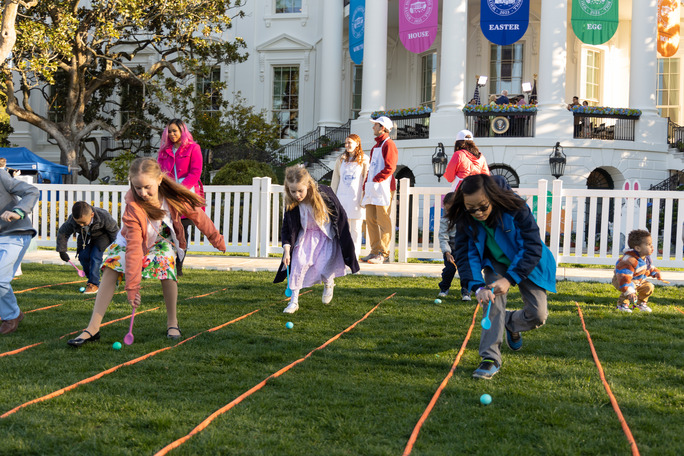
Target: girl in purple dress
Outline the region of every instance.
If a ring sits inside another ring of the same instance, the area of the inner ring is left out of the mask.
[[[322,302],[326,304],[331,302],[333,296],[334,278],[346,275],[345,265],[349,266],[352,273],[358,272],[359,268],[346,214],[339,201],[330,187],[317,184],[304,167],[295,166],[285,169],[285,202],[286,210],[281,231],[281,238],[283,246],[283,258],[275,279],[274,283],[282,282],[287,276],[287,267],[291,267],[289,283],[292,293],[289,305],[284,309],[284,313],[294,313],[299,309],[298,299],[300,290],[322,282],[324,286],[322,298]]]

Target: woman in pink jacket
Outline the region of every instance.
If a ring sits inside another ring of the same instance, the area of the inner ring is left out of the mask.
[[[473,134],[468,130],[463,130],[458,132],[454,148],[454,154],[447,166],[444,176],[447,181],[452,183],[451,191],[456,191],[460,183],[464,178],[474,174],[484,174],[491,175],[484,155],[478,149],[473,140]]]
[[[173,180],[188,188],[200,197],[204,198],[203,186],[200,180],[203,166],[203,159],[200,147],[194,140],[185,123],[179,119],[172,119],[163,132],[157,159],[161,169],[165,173]],[[189,243],[188,227],[193,224],[188,218],[182,217],[183,228]],[[178,257],[177,264],[178,276],[182,276],[182,260]]]

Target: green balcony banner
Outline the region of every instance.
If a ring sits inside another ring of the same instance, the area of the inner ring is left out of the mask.
[[[619,13],[618,0],[573,0],[571,20],[573,30],[576,36],[584,43],[592,45],[596,45],[605,43],[614,35],[617,30],[619,22],[618,11]]]

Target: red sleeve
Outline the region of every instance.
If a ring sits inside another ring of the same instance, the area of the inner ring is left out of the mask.
[[[462,178],[466,176],[461,175],[463,171],[463,167],[461,161],[461,152],[457,150],[454,154],[452,158],[448,164],[444,175],[445,179],[449,182],[453,182],[456,177]]]
[[[398,157],[398,151],[393,141],[387,140],[384,144],[382,148],[382,152],[385,166],[379,173],[374,176],[373,181],[376,182],[382,182],[390,177],[395,173]]]

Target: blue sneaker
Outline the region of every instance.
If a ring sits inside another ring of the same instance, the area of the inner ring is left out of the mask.
[[[479,366],[472,374],[473,378],[486,379],[490,379],[499,371],[500,367],[494,360],[490,359],[483,359]]]
[[[506,327],[506,338],[507,344],[511,350],[516,351],[520,350],[523,344],[521,332],[512,332]]]

